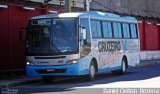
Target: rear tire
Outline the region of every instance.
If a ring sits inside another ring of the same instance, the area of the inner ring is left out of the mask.
[[[126,73],[127,71],[127,63],[126,59],[123,58],[121,63],[121,67],[120,74],[122,75]]]
[[[118,75],[122,75],[126,73],[127,71],[127,60],[123,58],[121,62],[121,69],[120,70],[112,71],[112,73]]]
[[[43,76],[42,78],[45,83],[53,83],[54,82],[54,78],[49,76]]]

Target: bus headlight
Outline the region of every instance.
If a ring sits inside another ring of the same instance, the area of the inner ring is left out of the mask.
[[[66,63],[69,64],[76,64],[77,62],[77,60],[70,60]]]
[[[34,63],[28,61],[27,60],[26,65],[34,65]]]

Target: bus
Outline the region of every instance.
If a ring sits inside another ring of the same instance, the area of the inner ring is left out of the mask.
[[[42,77],[45,82],[49,82],[53,81],[53,78],[61,76],[64,77],[83,76],[87,76],[87,80],[94,80],[97,74],[111,72],[115,73],[122,74],[126,73],[127,69],[131,67],[134,67],[139,64],[140,60],[139,56],[140,50],[140,46],[138,28],[137,21],[134,17],[126,16],[120,16],[115,14],[97,11],[91,11],[87,12],[75,12],[56,14],[49,14],[32,17],[29,22],[26,35],[26,52],[25,50],[26,58],[26,65],[27,75],[35,77]]]

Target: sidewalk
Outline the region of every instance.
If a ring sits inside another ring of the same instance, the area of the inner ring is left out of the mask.
[[[136,67],[144,67],[151,66],[160,65],[160,59],[155,59],[157,60],[144,60],[140,61],[140,64]]]
[[[39,77],[34,78],[36,77],[21,77],[21,78],[9,80],[0,80],[0,88],[4,88],[17,86],[26,84],[38,82],[42,81],[43,80]],[[144,67],[151,66],[160,65],[160,59],[158,60],[149,60],[141,61],[139,65],[136,67]]]

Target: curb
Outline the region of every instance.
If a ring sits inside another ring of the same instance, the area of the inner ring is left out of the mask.
[[[137,67],[144,67],[153,66],[160,65],[160,61],[155,60],[157,61],[153,60],[143,60],[145,61],[141,61]]]
[[[28,80],[19,81],[15,82],[17,81],[9,83],[5,83],[1,85],[0,84],[0,88],[8,88],[12,87],[19,86],[32,83],[37,83],[43,81],[39,78],[35,78]]]

